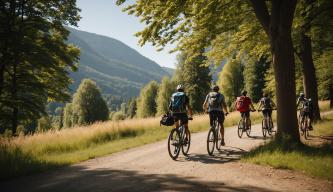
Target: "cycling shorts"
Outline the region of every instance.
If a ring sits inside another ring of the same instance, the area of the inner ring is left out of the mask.
[[[214,110],[209,112],[210,122],[210,126],[213,126],[213,122],[217,117],[217,120],[221,126],[224,123],[225,117],[223,112],[221,111],[216,111]]]
[[[265,116],[271,117],[272,113],[272,109],[263,109],[262,112],[265,117],[267,117]]]
[[[187,124],[188,122],[188,118],[187,113],[173,113],[171,114],[175,121],[175,122],[180,121],[181,124]]]
[[[242,119],[243,117],[250,118],[250,111],[246,111],[244,112],[240,112]]]

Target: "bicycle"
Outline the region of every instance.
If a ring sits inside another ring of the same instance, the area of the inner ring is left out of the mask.
[[[247,117],[246,119],[245,115],[243,115],[238,124],[238,133],[237,131],[239,138],[242,138],[243,132],[246,132],[246,134],[249,138],[250,137],[251,129],[251,121],[249,117],[248,119],[249,123],[248,127],[246,121]],[[256,110],[250,110],[253,112]]]
[[[219,123],[218,122],[217,115],[213,116],[213,124],[211,128],[209,129],[207,139],[207,150],[208,154],[212,156],[214,151],[215,145],[218,151],[219,150],[220,150],[222,145],[221,142],[222,142],[221,127]],[[228,113],[226,113],[225,115],[226,117]]]
[[[272,119],[269,115],[263,115],[262,125],[262,129],[263,137],[266,138],[267,133],[271,136],[273,132],[274,125]],[[258,110],[258,112],[262,111],[264,110]],[[275,110],[277,109],[273,109],[271,110]]]
[[[179,127],[175,128],[172,129],[169,135],[168,140],[168,152],[170,157],[174,160],[176,160],[178,157],[181,149],[184,156],[187,156],[190,147],[191,141],[191,135],[189,129],[188,132],[188,139],[189,140],[185,141],[186,132],[185,134],[185,128],[183,124],[182,123]],[[189,117],[188,120],[193,120],[193,118]]]
[[[308,115],[302,115],[302,113],[300,110],[299,117],[299,125],[301,136],[305,135],[304,136],[304,137],[306,140],[309,136],[309,126],[310,122],[309,124],[310,118],[309,119]]]

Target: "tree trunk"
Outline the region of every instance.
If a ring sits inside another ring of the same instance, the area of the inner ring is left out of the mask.
[[[274,72],[276,84],[277,110],[277,124],[278,130],[277,135],[277,139],[287,138],[291,142],[300,142],[297,120],[296,107],[295,64],[293,46],[291,36],[291,28],[297,0],[272,0],[271,14],[270,15],[265,0],[251,0],[252,5],[257,18],[263,27],[270,40],[270,44],[272,53]]]
[[[5,65],[4,64],[0,64],[0,96],[1,96],[3,92],[2,93],[4,84],[4,79]]]
[[[12,84],[12,98],[14,102],[13,101],[12,108],[12,135],[15,136],[16,134],[18,123],[18,108],[16,104],[17,102],[17,75],[16,73],[17,69],[17,65],[15,62],[13,66]]]
[[[331,83],[330,88],[330,108],[333,109],[333,86]]]
[[[304,30],[301,35],[301,46],[300,57],[302,64],[303,79],[303,83],[305,95],[307,98],[311,98],[312,100],[314,112],[313,114],[314,122],[321,119],[320,115],[320,111],[318,103],[318,93],[317,82],[314,64],[313,62],[312,51],[311,38],[305,34]]]

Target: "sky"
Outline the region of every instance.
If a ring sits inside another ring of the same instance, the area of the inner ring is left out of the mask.
[[[77,29],[98,34],[103,35],[114,38],[121,41],[130,47],[136,50],[141,54],[157,63],[162,66],[173,68],[175,68],[176,58],[176,53],[170,54],[168,52],[172,47],[172,45],[159,52],[156,51],[156,47],[147,44],[142,47],[138,45],[139,38],[135,37],[134,34],[142,29],[146,26],[144,24],[140,23],[138,18],[132,15],[127,15],[127,13],[121,12],[122,8],[115,5],[116,0],[77,0],[77,5],[81,10],[80,14],[82,18],[78,24],[78,28]]]

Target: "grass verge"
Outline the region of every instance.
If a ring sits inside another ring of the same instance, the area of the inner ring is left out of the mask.
[[[331,144],[327,144],[320,146],[315,147],[302,144],[291,145],[288,143],[273,141],[268,143],[257,148],[253,150],[248,154],[243,157],[242,161],[247,162],[253,163],[261,165],[267,165],[271,166],[275,168],[279,168],[295,170],[300,171],[308,175],[326,179],[333,180],[333,147]],[[325,120],[319,123],[314,126],[314,132],[310,135],[329,135],[333,133],[333,114],[324,117]]]

